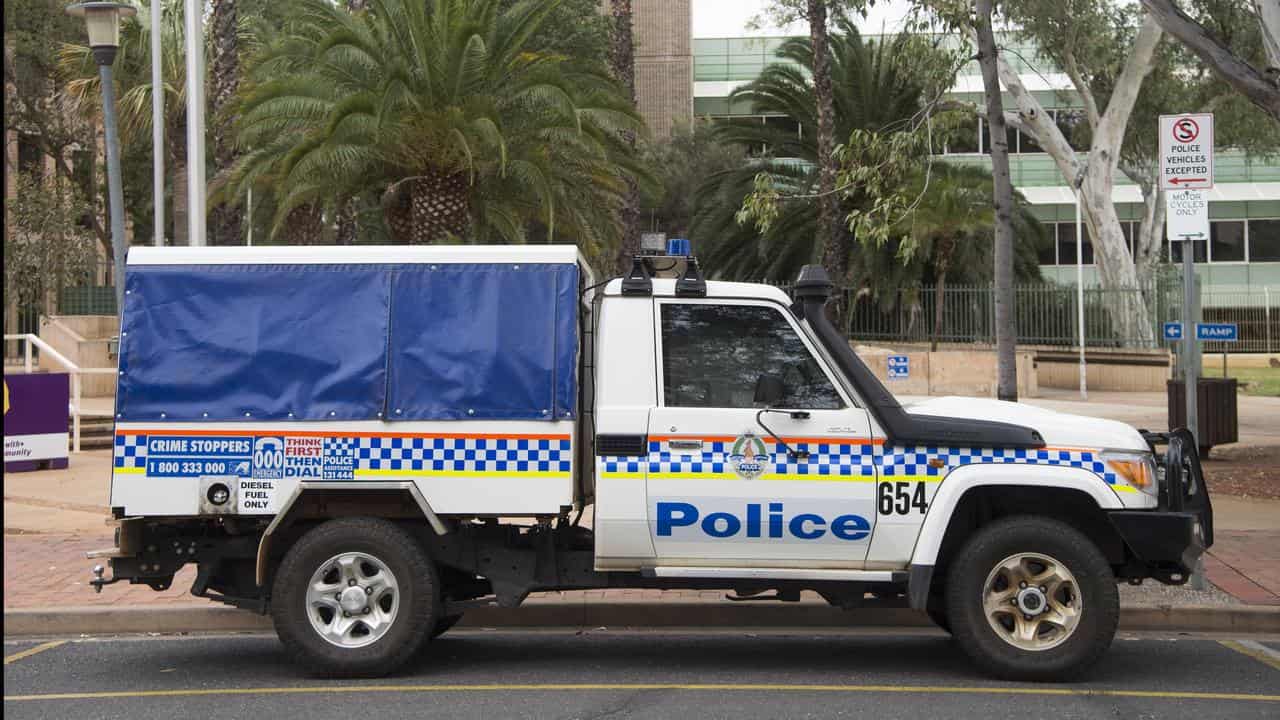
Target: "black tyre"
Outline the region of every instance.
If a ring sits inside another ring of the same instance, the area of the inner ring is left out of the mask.
[[[391,521],[374,518],[346,518],[325,522],[306,533],[289,550],[276,571],[270,608],[278,636],[294,659],[315,674],[337,677],[370,677],[392,672],[409,660],[428,639],[439,618],[439,592],[435,568],[418,541]]]
[[[1064,522],[1033,516],[1020,516],[1000,520],[978,530],[955,556],[948,576],[946,612],[953,634],[962,648],[985,672],[1006,679],[1049,681],[1073,680],[1091,667],[1108,648],[1117,628],[1119,613],[1118,589],[1109,563],[1090,539]]]
[[[926,610],[926,613],[932,622],[945,632],[950,633],[952,632],[949,618],[945,611],[937,607],[931,607]]]
[[[430,638],[434,639],[442,635],[456,625],[464,617],[461,612],[456,614],[444,616],[437,620],[434,626]]]

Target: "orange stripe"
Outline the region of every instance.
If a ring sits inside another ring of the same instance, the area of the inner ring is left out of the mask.
[[[302,437],[360,437],[393,438],[492,439],[567,440],[571,439],[569,435],[545,434],[448,433],[389,433],[383,432],[334,430],[330,431],[260,430],[154,429],[117,429],[116,435],[212,436],[279,436]]]
[[[799,443],[849,445],[884,445],[884,439],[850,438],[793,437],[784,437],[783,440],[789,443]],[[692,440],[701,440],[707,442],[735,442],[739,436],[674,435],[649,435],[649,441]],[[759,436],[762,441],[770,443],[774,442],[773,438],[766,436]]]

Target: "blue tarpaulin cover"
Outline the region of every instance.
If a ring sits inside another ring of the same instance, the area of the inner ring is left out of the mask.
[[[124,421],[347,420],[562,419],[574,415],[576,399],[578,269],[573,264],[452,264],[141,265],[128,267],[116,414]]]

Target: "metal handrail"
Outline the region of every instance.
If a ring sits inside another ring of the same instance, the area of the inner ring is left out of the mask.
[[[116,374],[116,368],[82,368],[64,356],[36,335],[31,333],[20,334],[4,334],[4,341],[16,340],[24,342],[24,369],[28,374],[33,372],[33,359],[32,346],[39,348],[42,354],[65,368],[71,376],[72,384],[73,452],[81,452],[81,374]]]

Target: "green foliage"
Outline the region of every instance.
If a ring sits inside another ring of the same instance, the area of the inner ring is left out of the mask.
[[[405,0],[374,0],[366,11],[354,15],[323,0],[300,2],[296,21],[256,59],[238,123],[239,141],[246,151],[232,175],[228,197],[238,202],[252,186],[276,194],[275,230],[294,208],[310,203],[334,206],[368,191],[379,193],[420,177],[463,177],[472,222],[464,240],[476,242],[525,242],[531,226],[542,226],[547,238],[567,238],[581,243],[588,253],[598,252],[618,236],[614,212],[628,175],[645,176],[632,150],[620,140],[620,130],[642,131],[638,115],[602,70],[556,52],[547,38],[548,19],[560,3],[445,0],[427,4]]]
[[[4,279],[6,299],[20,306],[43,306],[46,290],[80,284],[93,266],[96,256],[94,235],[82,222],[90,209],[75,184],[46,175],[35,177],[25,172],[14,172],[12,176],[15,197],[6,204],[6,236],[4,244]]]
[[[695,190],[707,177],[742,167],[748,158],[740,146],[719,142],[713,124],[703,121],[696,121],[690,124],[675,126],[670,136],[646,146],[643,151],[643,160],[652,170],[661,187],[661,193],[651,191],[643,197],[644,211],[642,220],[654,230],[665,231],[672,237],[686,237],[698,207],[695,203]]]
[[[742,167],[710,175],[695,193],[696,213],[689,233],[710,267],[732,278],[789,280],[804,263],[814,262],[821,249],[816,240],[817,136],[816,106],[809,71],[814,56],[808,38],[796,38],[783,43],[777,55],[790,63],[769,65],[756,80],[736,90],[731,101],[749,101],[756,112],[785,117],[795,124],[725,123],[715,127],[718,140],[756,154],[756,158]],[[850,138],[855,131],[892,133],[919,118],[928,98],[937,94],[954,59],[921,36],[898,35],[879,40],[866,40],[847,17],[838,16],[831,42],[835,137]],[[864,205],[865,197],[844,187],[841,191],[841,211],[846,215]],[[855,256],[869,251],[857,247]]]

